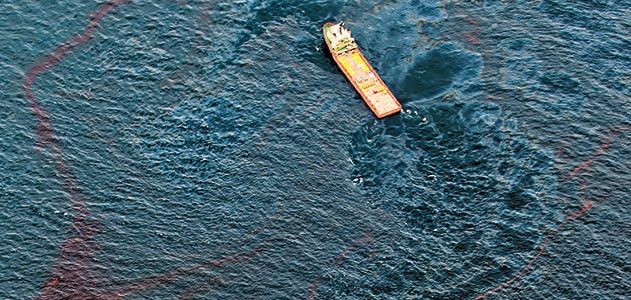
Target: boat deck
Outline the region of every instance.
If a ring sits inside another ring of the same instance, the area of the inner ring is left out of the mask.
[[[353,85],[376,116],[380,118],[394,114],[401,110],[401,105],[367,61],[361,52],[356,46],[348,47],[348,50],[344,49],[333,49],[330,40],[327,36],[327,31],[334,24],[328,23],[323,27],[326,42],[335,60],[346,76]]]

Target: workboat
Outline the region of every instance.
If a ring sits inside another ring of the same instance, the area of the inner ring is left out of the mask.
[[[345,28],[343,22],[336,24],[328,22],[323,27],[323,31],[324,39],[334,59],[339,67],[363,99],[368,106],[377,117],[382,118],[400,112],[401,108],[400,104],[379,76],[367,61],[359,49],[349,30]]]

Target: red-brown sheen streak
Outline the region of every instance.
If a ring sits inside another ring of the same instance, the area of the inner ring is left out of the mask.
[[[593,207],[593,203],[590,201],[585,201],[580,209],[573,212],[565,217],[563,221],[555,228],[548,231],[547,235],[544,235],[543,242],[538,246],[538,250],[535,254],[520,271],[515,274],[508,280],[502,283],[496,287],[476,296],[474,300],[480,300],[497,293],[524,277],[533,267],[535,263],[545,252],[546,247],[550,244],[551,238],[563,228],[568,222],[578,218],[585,214]]]
[[[364,233],[364,234],[354,241],[354,243],[342,251],[338,256],[336,260],[336,262],[338,266],[342,266],[346,259],[347,255],[351,253],[357,249],[359,247],[367,243],[371,243],[372,242],[372,238],[370,234],[366,233]]]
[[[215,277],[214,276],[211,280],[188,289],[178,298],[181,300],[185,300],[192,299],[194,296],[203,292],[209,291],[212,287],[219,285],[223,285],[224,283],[219,278]]]
[[[480,43],[480,41],[478,37],[478,33],[474,31],[470,31],[463,34],[464,37],[470,44],[475,45],[479,45]]]
[[[68,192],[75,215],[72,227],[76,233],[62,244],[59,255],[54,261],[50,279],[46,281],[37,299],[93,299],[92,288],[96,283],[93,271],[90,267],[94,252],[93,238],[98,232],[97,222],[86,219],[90,214],[70,167],[63,157],[63,150],[56,142],[50,116],[46,110],[37,100],[32,88],[39,75],[55,66],[74,48],[88,41],[101,19],[119,4],[128,0],[115,0],[102,5],[91,17],[89,24],[82,33],[75,36],[61,45],[42,59],[28,70],[23,80],[22,88],[30,106],[31,111],[37,119],[37,125],[35,126],[36,150],[43,151],[48,146],[55,165],[63,181],[64,188]]]
[[[317,287],[321,284],[321,281],[322,279],[320,274],[310,285],[309,288],[309,300],[315,300],[316,295],[315,291]]]
[[[506,288],[515,282],[523,278],[533,267],[535,263],[545,252],[546,247],[548,246],[552,237],[565,226],[565,224],[580,217],[588,212],[593,206],[593,202],[589,201],[585,201],[580,209],[566,216],[562,222],[554,229],[550,230],[544,235],[543,242],[539,245],[536,253],[526,264],[520,271],[513,275],[510,279],[487,291],[475,297],[475,300],[480,300],[497,293]],[[610,147],[617,138],[624,132],[628,130],[631,126],[619,126],[612,129],[609,134],[589,158],[580,163],[568,173],[567,177],[571,178],[576,176],[582,172],[588,169],[591,164],[599,157],[607,153]],[[587,191],[588,181],[581,181],[581,192]]]
[[[231,264],[240,263],[249,260],[264,249],[271,242],[279,238],[272,239],[262,243],[252,251],[245,253],[225,256],[193,267],[180,269],[160,276],[143,279],[112,292],[102,292],[97,294],[95,290],[97,282],[92,270],[94,251],[94,236],[99,232],[97,223],[87,219],[90,214],[76,181],[70,166],[63,157],[63,150],[56,140],[52,126],[50,116],[44,107],[38,102],[33,90],[33,85],[41,74],[50,69],[66,57],[72,49],[92,39],[94,30],[98,27],[100,21],[118,5],[128,2],[128,0],[114,0],[104,4],[90,16],[90,22],[83,32],[75,36],[61,45],[28,70],[23,80],[23,91],[30,105],[31,110],[37,119],[36,132],[36,150],[43,151],[48,147],[57,169],[62,179],[65,190],[69,193],[72,208],[76,213],[72,227],[77,232],[62,244],[59,255],[55,260],[51,273],[51,277],[43,286],[40,296],[36,298],[41,300],[58,299],[119,299],[175,280],[203,269],[219,268]],[[189,297],[200,291],[208,289],[206,285],[188,291],[183,297]],[[212,281],[213,285],[218,281]]]
[[[245,253],[229,255],[217,259],[202,263],[192,267],[184,268],[177,270],[158,276],[146,278],[133,283],[129,283],[124,287],[108,294],[104,299],[110,299],[114,300],[121,299],[127,296],[168,283],[201,270],[220,268],[227,265],[241,263],[247,261],[267,248],[270,243],[280,239],[276,238],[261,243],[252,251]],[[190,290],[189,294],[193,293]]]
[[[624,132],[629,129],[628,125],[623,127],[618,127],[611,130],[611,134],[607,137],[605,139],[603,143],[601,143],[597,150],[587,159],[583,161],[570,171],[567,178],[572,178],[590,167],[593,162],[598,158],[608,152],[609,148],[616,139]]]

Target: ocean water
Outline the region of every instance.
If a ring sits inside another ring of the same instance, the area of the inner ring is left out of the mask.
[[[88,1],[0,1],[0,169],[0,299],[631,299],[631,146],[631,2],[604,0],[478,1],[421,0],[207,1],[172,0]],[[402,103],[402,113],[377,121],[323,48],[321,26],[324,22],[344,20],[355,36],[363,52]]]

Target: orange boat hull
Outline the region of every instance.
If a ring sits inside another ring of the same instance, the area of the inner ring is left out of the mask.
[[[323,36],[328,48],[337,64],[354,87],[367,105],[378,118],[382,118],[400,112],[402,107],[389,89],[367,61],[358,47],[341,53],[336,53],[332,47],[331,42],[327,36],[327,30],[335,24],[328,22],[323,27]]]

